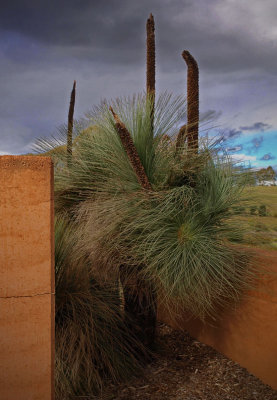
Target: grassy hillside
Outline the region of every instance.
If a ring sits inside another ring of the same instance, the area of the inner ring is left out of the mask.
[[[257,186],[249,188],[245,192],[245,200],[240,208],[234,210],[234,218],[240,220],[243,228],[245,228],[245,233],[241,242],[251,246],[277,250],[277,187],[271,187]]]

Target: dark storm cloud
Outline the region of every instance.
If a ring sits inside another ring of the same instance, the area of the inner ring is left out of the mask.
[[[115,63],[133,62],[137,59],[135,50],[141,47],[143,38],[142,31],[138,32],[139,20],[142,16],[134,13],[131,18],[129,13],[133,13],[135,7],[129,6],[127,1],[87,1],[77,2],[72,0],[55,2],[25,0],[19,1],[10,2],[1,12],[0,21],[1,29],[7,32],[15,32],[28,40],[43,45],[48,53],[57,55],[57,58],[68,56],[86,59],[93,59],[101,63],[109,61]],[[125,12],[121,9],[124,6]]]
[[[260,159],[261,161],[265,161],[274,160],[277,158],[270,153],[266,153],[268,154],[264,154]]]
[[[1,12],[0,22],[3,29],[10,30],[14,30],[20,33],[50,45],[73,46],[78,45],[97,44],[100,46],[104,43],[106,43],[107,37],[113,37],[115,42],[119,39],[128,40],[131,38],[127,35],[122,36],[122,22],[125,21],[125,32],[129,31],[133,32],[134,27],[131,22],[138,18],[133,14],[132,21],[127,17],[136,8],[127,1],[92,1],[84,0],[77,2],[74,0],[59,0],[59,2],[55,2],[31,0],[15,0],[8,3]]]
[[[104,98],[141,91],[145,89],[145,30],[146,20],[151,11],[154,15],[156,27],[157,69],[157,91],[167,90],[185,94],[187,69],[180,53],[187,48],[198,61],[200,70],[200,110],[209,109],[200,114],[201,122],[217,121],[221,115],[240,102],[239,111],[246,104],[259,102],[259,95],[266,94],[268,101],[275,102],[277,60],[274,37],[266,37],[268,29],[277,17],[276,0],[268,0],[265,13],[259,0],[252,0],[251,7],[241,8],[243,3],[237,0],[237,4],[224,0],[144,0],[137,1],[123,0],[85,0],[79,1],[11,0],[2,6],[0,16],[0,85],[1,97],[0,114],[1,134],[0,151],[19,152],[36,137],[48,135],[54,131],[56,126],[66,120],[70,92],[73,80],[77,79],[76,117]],[[226,139],[235,139],[241,135],[242,129],[227,129]],[[249,118],[238,123],[248,128]],[[257,92],[249,94],[253,87]],[[267,120],[259,115],[258,120]]]
[[[275,73],[277,66],[277,58],[273,56],[273,44],[265,45],[264,41],[256,38],[251,32],[243,29],[243,20],[240,29],[222,29],[222,16],[226,13],[217,0],[206,1],[202,0],[173,0],[169,1],[147,0],[134,1],[126,0],[111,0],[107,1],[85,0],[78,2],[74,0],[60,0],[56,2],[37,0],[14,0],[7,3],[1,10],[0,20],[1,30],[14,31],[44,44],[48,47],[58,47],[61,52],[73,54],[78,57],[93,58],[99,62],[134,63],[141,62],[140,54],[144,51],[145,33],[145,24],[147,16],[152,11],[156,20],[157,45],[160,51],[163,70],[181,70],[184,66],[180,55],[183,49],[189,48],[206,70],[216,72],[234,71],[259,68]],[[274,1],[268,3],[274,12]]]
[[[60,54],[93,60],[100,63],[108,62],[122,65],[140,63],[144,63],[144,58],[140,55],[144,55],[145,31],[146,20],[150,12],[156,11],[155,18],[160,21],[158,26],[162,26],[166,16],[166,9],[170,8],[173,13],[181,6],[185,7],[190,4],[189,0],[181,2],[174,0],[163,8],[158,0],[142,0],[138,2],[126,0],[111,0],[107,1],[85,0],[78,2],[73,0],[54,2],[31,0],[16,0],[8,3],[1,11],[0,20],[1,30],[8,32],[16,32],[21,35],[42,44],[48,49],[57,49]],[[170,35],[170,24],[166,30]],[[179,54],[184,49],[180,47]]]
[[[238,129],[241,129],[243,131],[264,131],[270,129],[272,126],[266,123],[261,122],[257,122],[249,126],[242,126]]]

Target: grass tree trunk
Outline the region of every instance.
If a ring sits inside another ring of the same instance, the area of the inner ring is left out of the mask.
[[[72,156],[72,140],[73,124],[74,112],[75,102],[76,86],[76,82],[74,79],[73,87],[71,93],[70,103],[69,107],[68,120],[67,139],[67,150],[68,162],[68,166],[70,165]]]
[[[155,292],[149,282],[139,276],[139,271],[135,274],[126,273],[126,266],[122,266],[120,272],[120,280],[123,288],[124,300],[124,308],[127,325],[132,336],[148,350],[154,350],[156,329],[157,300]],[[137,352],[146,356],[149,357],[149,353],[143,351],[142,347],[138,346]]]
[[[136,271],[128,272],[128,266],[123,265],[120,269],[120,278],[123,289],[124,297],[124,306],[127,323],[130,331],[136,339],[148,349],[153,350],[155,341],[156,323],[156,316],[157,306],[156,295],[153,287],[150,283],[140,276],[138,266]],[[123,147],[136,174],[138,181],[143,189],[147,191],[153,190],[152,188],[133,142],[131,135],[112,108],[109,108],[112,113],[115,121],[115,125]]]

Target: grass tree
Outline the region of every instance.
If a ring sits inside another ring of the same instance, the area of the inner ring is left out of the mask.
[[[64,136],[51,142],[41,141],[39,147],[49,151],[52,147],[62,149],[67,142],[72,151],[53,151],[55,166],[55,208],[57,216],[71,221],[57,226],[57,241],[63,230],[68,238],[62,247],[66,249],[56,253],[57,279],[58,290],[62,295],[58,302],[56,318],[61,329],[58,330],[59,360],[65,379],[76,383],[78,388],[88,384],[88,375],[97,376],[99,370],[94,366],[105,360],[104,368],[117,377],[124,362],[132,364],[129,349],[133,347],[137,355],[143,352],[138,340],[149,347],[153,346],[156,320],[156,301],[178,305],[192,314],[203,319],[209,314],[216,314],[218,305],[222,307],[239,299],[244,290],[252,284],[255,274],[246,251],[231,244],[230,239],[239,235],[241,229],[231,221],[231,208],[239,204],[245,181],[244,171],[234,167],[231,160],[211,144],[198,138],[199,118],[198,65],[187,50],[182,53],[188,67],[187,78],[187,125],[183,127],[183,121],[186,116],[186,98],[165,93],[159,96],[155,95],[155,48],[154,21],[151,14],[147,24],[147,87],[146,94],[103,102],[75,126],[74,140],[70,139],[70,130],[65,130]],[[129,339],[124,328],[117,330],[121,323],[121,306],[125,308],[124,319],[129,329]],[[121,278],[124,297],[120,302],[115,284]],[[71,344],[72,355],[68,356],[63,343]],[[116,299],[116,304],[102,297],[101,292]],[[88,357],[93,359],[93,366],[88,366]],[[107,328],[101,337],[101,325]],[[127,348],[120,345],[120,341],[127,342]],[[99,321],[98,327],[91,321]],[[117,350],[112,346],[119,342]],[[70,256],[73,247],[75,256]],[[79,283],[84,286],[78,291]],[[65,300],[64,293],[69,293]]]
[[[59,326],[57,344],[59,350],[58,361],[62,379],[72,380],[71,371],[78,385],[86,385],[89,381],[82,371],[98,375],[97,367],[102,357],[115,366],[122,365],[122,358],[127,357],[127,365],[131,365],[134,359],[121,348],[114,350],[112,361],[101,349],[106,347],[102,325],[115,335],[115,347],[118,339],[129,344],[137,354],[143,350],[134,341],[133,333],[146,344],[152,345],[155,319],[148,305],[156,302],[156,296],[163,305],[174,304],[201,318],[217,313],[218,304],[222,307],[239,299],[244,290],[249,287],[255,275],[246,252],[232,244],[229,239],[239,235],[240,227],[231,222],[230,209],[238,204],[245,182],[243,171],[233,167],[231,160],[224,156],[220,157],[211,144],[200,141],[198,152],[185,145],[176,158],[176,140],[180,124],[185,116],[185,98],[164,94],[158,97],[156,103],[153,135],[151,119],[152,108],[146,96],[140,95],[105,103],[93,110],[78,138],[78,146],[73,143],[72,164],[68,169],[66,152],[54,152],[56,169],[55,176],[55,203],[56,215],[65,215],[71,222],[74,232],[73,238],[67,249],[68,254],[75,254],[70,263],[64,262],[64,271],[73,271],[63,274],[59,268],[60,261],[56,259],[58,296],[56,321]],[[113,324],[118,318],[118,301],[113,284],[122,276],[126,314],[137,316],[126,325],[131,329],[130,339],[124,339]],[[87,369],[88,358],[83,359],[82,352],[87,352],[88,357],[95,351],[100,356],[93,365],[93,371]],[[102,289],[104,298],[98,304],[92,296],[100,296]],[[73,340],[71,352],[62,344]],[[99,326],[89,326],[94,317],[99,321]],[[66,261],[63,251],[60,256],[56,245],[56,256]],[[92,278],[98,283],[90,294]],[[113,300],[109,303],[108,299],[112,292]],[[94,312],[93,304],[100,305]],[[92,335],[101,335],[101,341]],[[113,339],[107,335],[108,344]],[[94,313],[102,315],[99,320]],[[61,231],[67,231],[63,225]]]

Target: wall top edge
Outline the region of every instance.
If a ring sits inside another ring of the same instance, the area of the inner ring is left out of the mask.
[[[12,168],[23,169],[29,168],[37,170],[48,168],[53,166],[53,163],[50,156],[35,156],[13,155],[2,155],[4,156],[0,156],[0,169],[14,169]]]

